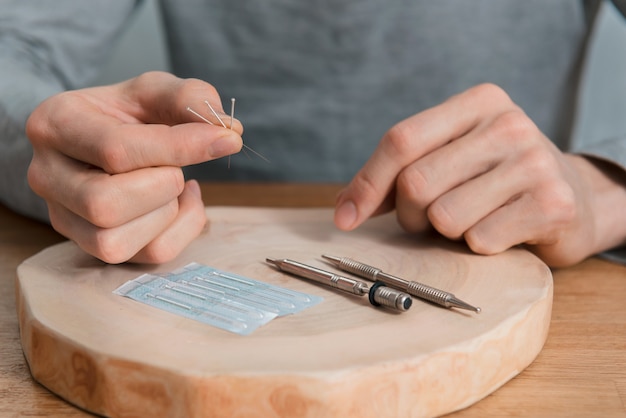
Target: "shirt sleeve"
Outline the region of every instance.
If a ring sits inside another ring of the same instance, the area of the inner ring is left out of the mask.
[[[612,2],[616,8],[618,10],[619,10],[622,15],[626,17],[626,0],[612,0]]]
[[[138,2],[131,0],[89,0],[57,0],[53,1],[37,0],[0,0],[0,93],[0,202],[18,212],[42,220],[47,220],[47,209],[45,203],[33,193],[28,185],[26,175],[32,155],[32,148],[25,134],[25,124],[29,115],[42,100],[62,91],[84,87],[98,75],[98,71],[107,58],[117,37],[125,26]]]
[[[626,265],[626,246],[625,246],[608,252],[602,255],[608,259]],[[617,143],[621,142],[621,146],[619,145],[616,147],[620,149],[621,155],[620,153],[621,158],[620,159],[622,167],[626,169],[626,137],[620,139],[618,138],[611,141],[611,142]],[[613,0],[613,3],[617,9],[626,19],[626,0]],[[611,146],[610,144],[607,148],[608,151]]]
[[[575,151],[581,155],[609,162],[618,166],[626,171],[626,136],[611,138],[581,147]],[[626,265],[626,246],[622,246],[605,252],[599,255],[603,258]]]

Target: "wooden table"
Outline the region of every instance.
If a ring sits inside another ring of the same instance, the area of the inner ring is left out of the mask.
[[[626,417],[626,268],[594,257],[574,267],[554,271],[554,301],[551,328],[545,347],[531,366],[493,394],[467,409],[450,415],[456,417],[524,416],[541,417]],[[20,346],[14,296],[14,284],[17,266],[26,258],[46,247],[64,240],[49,227],[19,216],[0,205],[0,361],[0,417],[30,416],[76,417],[89,415],[58,398],[35,382],[31,377]],[[203,196],[207,205],[271,206],[276,207],[317,207],[332,206],[339,185],[271,185],[203,184]]]

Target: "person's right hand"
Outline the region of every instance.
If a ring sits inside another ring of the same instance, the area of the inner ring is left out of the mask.
[[[206,221],[199,185],[195,180],[185,182],[181,167],[214,159],[238,152],[242,146],[242,125],[235,119],[232,130],[223,128],[209,110],[203,101],[208,100],[216,111],[222,111],[219,95],[211,85],[196,79],[180,79],[168,73],[152,72],[115,85],[65,92],[47,99],[34,110],[27,122],[26,130],[33,147],[33,158],[27,176],[32,189],[47,201],[51,224],[57,231],[75,242],[86,252],[108,263],[134,262],[159,263],[170,260],[180,253],[203,229]],[[217,124],[207,124],[187,110],[188,106]]]

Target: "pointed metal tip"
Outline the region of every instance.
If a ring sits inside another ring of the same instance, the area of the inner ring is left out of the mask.
[[[329,255],[324,255],[323,253],[322,257],[327,260],[328,260],[337,265],[338,264],[340,263],[341,259],[340,257]]]
[[[274,265],[278,265],[278,260],[270,258],[266,258],[266,262],[267,262]]]
[[[451,297],[448,301],[451,307],[468,310],[474,311],[475,313],[479,313],[481,312],[481,308],[473,306],[455,297]]]

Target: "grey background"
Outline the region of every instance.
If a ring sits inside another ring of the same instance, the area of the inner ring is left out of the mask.
[[[599,23],[595,30],[590,58],[586,69],[585,80],[580,103],[578,121],[574,133],[576,138],[588,137],[605,138],[626,134],[626,21],[615,9],[610,2],[605,2],[600,10]],[[127,79],[149,70],[169,70],[168,61],[160,19],[158,4],[155,0],[146,0],[137,14],[128,30],[123,34],[117,47],[99,79],[93,85],[107,84]]]

